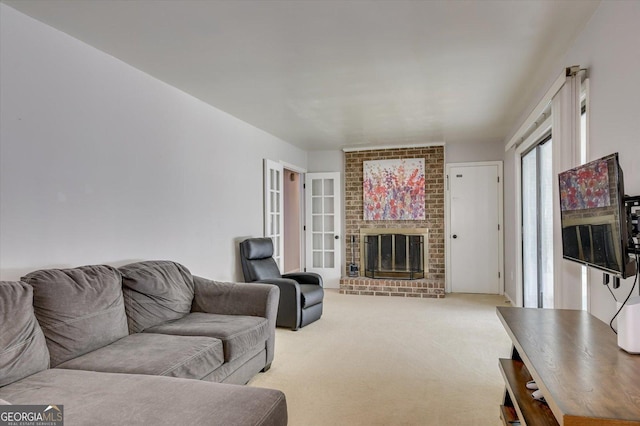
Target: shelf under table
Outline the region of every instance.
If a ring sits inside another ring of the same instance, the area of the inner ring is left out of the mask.
[[[500,369],[503,375],[509,393],[519,420],[524,421],[523,424],[530,426],[558,426],[558,423],[547,403],[535,400],[531,395],[532,391],[526,388],[526,383],[531,380],[531,376],[523,362],[510,359],[499,359]]]

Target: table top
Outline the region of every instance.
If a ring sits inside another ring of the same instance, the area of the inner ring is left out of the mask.
[[[517,351],[534,379],[546,395],[550,395],[549,406],[558,420],[574,416],[595,419],[616,419],[640,422],[640,355],[632,355],[617,347],[617,336],[608,325],[585,311],[573,310],[539,309],[507,307],[497,307],[497,313],[511,338]]]

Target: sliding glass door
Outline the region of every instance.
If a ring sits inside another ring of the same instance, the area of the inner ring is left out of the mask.
[[[522,198],[523,284],[524,306],[538,308],[553,308],[553,189],[554,181],[552,173],[552,141],[550,135],[522,156]]]

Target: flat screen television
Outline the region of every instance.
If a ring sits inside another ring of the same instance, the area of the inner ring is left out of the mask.
[[[636,262],[630,255],[630,249],[633,245],[630,220],[625,204],[623,173],[618,161],[618,152],[566,171],[559,174],[560,203],[563,251],[564,258],[601,270],[616,277],[626,278],[636,274]]]

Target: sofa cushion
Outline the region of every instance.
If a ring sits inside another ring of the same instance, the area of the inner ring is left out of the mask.
[[[8,282],[2,281],[0,285],[0,331],[0,387],[16,381],[49,367],[49,352],[46,345],[45,338],[35,316],[33,308],[33,289],[25,283],[19,282]]]
[[[169,261],[145,261],[127,265],[119,268],[123,276],[125,304],[130,332],[135,333],[141,332],[147,328],[181,318],[190,312],[194,293],[193,277],[187,268],[177,263]]]
[[[137,333],[123,338],[109,345],[61,364],[57,368],[85,370],[118,373],[142,374],[197,379],[201,379],[222,365],[224,359],[222,341],[208,337],[175,336],[169,335]]]
[[[55,269],[35,271],[22,278],[34,288],[34,303],[35,313],[44,333],[51,358],[51,367],[109,344],[127,335],[128,331],[122,292],[121,276],[117,269],[104,265],[96,265],[67,269]]]
[[[0,397],[14,404],[42,404],[55,400],[56,404],[64,405],[64,425],[152,425],[157,426],[168,425],[283,426],[287,424],[287,408],[284,394],[276,390],[255,387],[224,384],[185,379],[154,376],[90,372],[77,370],[51,369],[39,373],[0,389]]]
[[[178,320],[147,329],[145,332],[187,336],[206,336],[219,339],[223,341],[225,363],[233,360],[260,345],[264,346],[269,334],[269,327],[268,320],[262,317],[233,315],[226,315],[203,313],[192,313]]]

